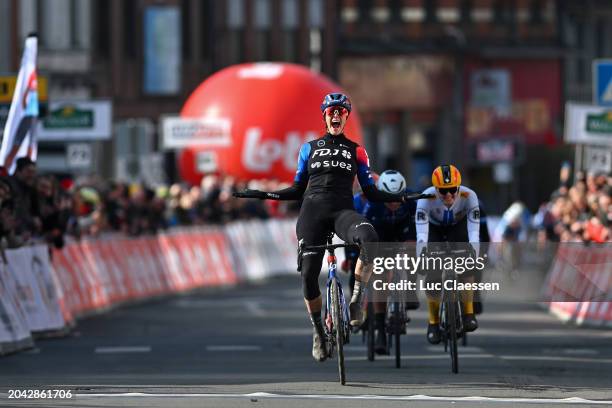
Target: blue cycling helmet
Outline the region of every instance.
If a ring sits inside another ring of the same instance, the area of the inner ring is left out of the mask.
[[[345,108],[350,114],[351,110],[351,103],[348,97],[341,93],[330,93],[325,96],[323,101],[321,105],[321,112],[325,113],[324,112],[328,107],[337,106],[341,106]]]

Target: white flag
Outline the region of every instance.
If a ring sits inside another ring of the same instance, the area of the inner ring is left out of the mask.
[[[29,35],[25,42],[25,47],[17,80],[15,90],[4,130],[0,152],[0,163],[9,173],[13,174],[16,159],[22,156],[28,156],[35,162],[37,154],[37,142],[34,134],[39,113],[38,91],[36,67],[37,49],[37,35]]]

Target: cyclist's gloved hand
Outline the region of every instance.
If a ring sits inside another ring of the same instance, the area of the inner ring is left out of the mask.
[[[247,198],[266,199],[267,197],[267,193],[259,190],[250,189],[246,189],[241,191],[235,192],[234,191],[233,196],[239,198]]]

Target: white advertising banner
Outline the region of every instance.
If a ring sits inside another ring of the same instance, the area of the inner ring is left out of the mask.
[[[31,253],[32,275],[38,284],[40,292],[40,297],[46,312],[46,321],[44,330],[61,330],[66,324],[60,305],[60,300],[62,296],[61,287],[57,281],[55,276],[51,269],[48,248],[44,245],[38,245],[30,248]]]
[[[47,313],[41,292],[41,283],[33,273],[33,261],[31,248],[27,247],[7,251],[8,269],[16,283],[16,292],[18,295],[20,304],[23,306],[26,316],[26,320],[30,331],[43,331],[47,329]]]
[[[216,147],[230,146],[232,141],[231,134],[231,121],[226,118],[210,117],[212,118],[186,118],[169,116],[162,118],[161,123],[162,144],[164,149],[180,149],[191,146]]]
[[[612,146],[612,108],[599,106],[587,105],[569,102],[566,104],[565,125],[565,132],[564,139],[566,143],[586,144]]]
[[[25,314],[17,297],[16,284],[8,270],[8,266],[4,262],[0,261],[0,354],[17,351],[17,350],[32,345],[31,334],[27,324]]]
[[[112,104],[110,100],[91,100],[83,101],[55,100],[49,103],[48,114],[39,121],[37,131],[37,139],[47,141],[81,141],[110,140],[112,136]]]

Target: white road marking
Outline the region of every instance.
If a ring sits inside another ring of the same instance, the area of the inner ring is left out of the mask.
[[[485,353],[485,352],[481,347],[471,346],[463,346],[459,345],[459,355],[460,357],[462,353]],[[439,352],[443,350],[443,346],[428,346],[426,351],[435,352]]]
[[[542,361],[557,361],[570,362],[591,363],[608,364],[612,364],[612,358],[590,358],[582,357],[560,356],[546,356],[522,355],[524,356],[516,355],[502,355],[498,357],[504,360],[519,360]]]
[[[488,397],[474,396],[464,397],[442,396],[412,395],[401,396],[383,395],[340,395],[332,394],[328,395],[308,394],[275,394],[263,392],[257,392],[246,394],[207,394],[201,393],[187,394],[161,394],[139,393],[119,393],[115,394],[101,393],[78,393],[74,395],[80,398],[124,397],[131,398],[141,397],[148,398],[238,398],[285,399],[344,400],[412,401],[434,401],[467,402],[512,403],[552,404],[550,403],[575,405],[584,404],[598,404],[605,405],[612,404],[612,400],[591,400],[578,397],[560,398],[522,398]]]
[[[367,346],[359,346],[355,345],[351,346],[345,345],[344,348],[345,351],[354,352],[363,352],[367,351]]]
[[[248,300],[243,302],[245,306],[250,314],[255,317],[266,317],[266,314],[264,310],[261,305],[261,302],[253,300]]]
[[[151,352],[151,346],[119,346],[115,347],[95,347],[95,353],[101,354],[124,353],[147,353]]]
[[[547,348],[542,350],[543,353],[548,354],[560,354],[564,355],[587,356],[591,356],[600,354],[598,350],[592,349],[570,348],[557,349],[551,348]]]
[[[450,358],[448,353],[439,353],[441,354],[429,355],[401,355],[402,360],[435,360],[442,359],[447,360]],[[482,353],[484,354],[467,354],[463,355],[459,354],[459,359],[469,359],[492,358],[496,357],[490,354]],[[345,360],[350,361],[359,361],[365,359],[365,356],[345,356]],[[395,356],[387,355],[383,355],[381,356],[376,356],[375,359],[378,360],[395,360]]]
[[[206,350],[212,352],[243,351],[261,351],[263,347],[254,345],[210,345],[206,346]]]

